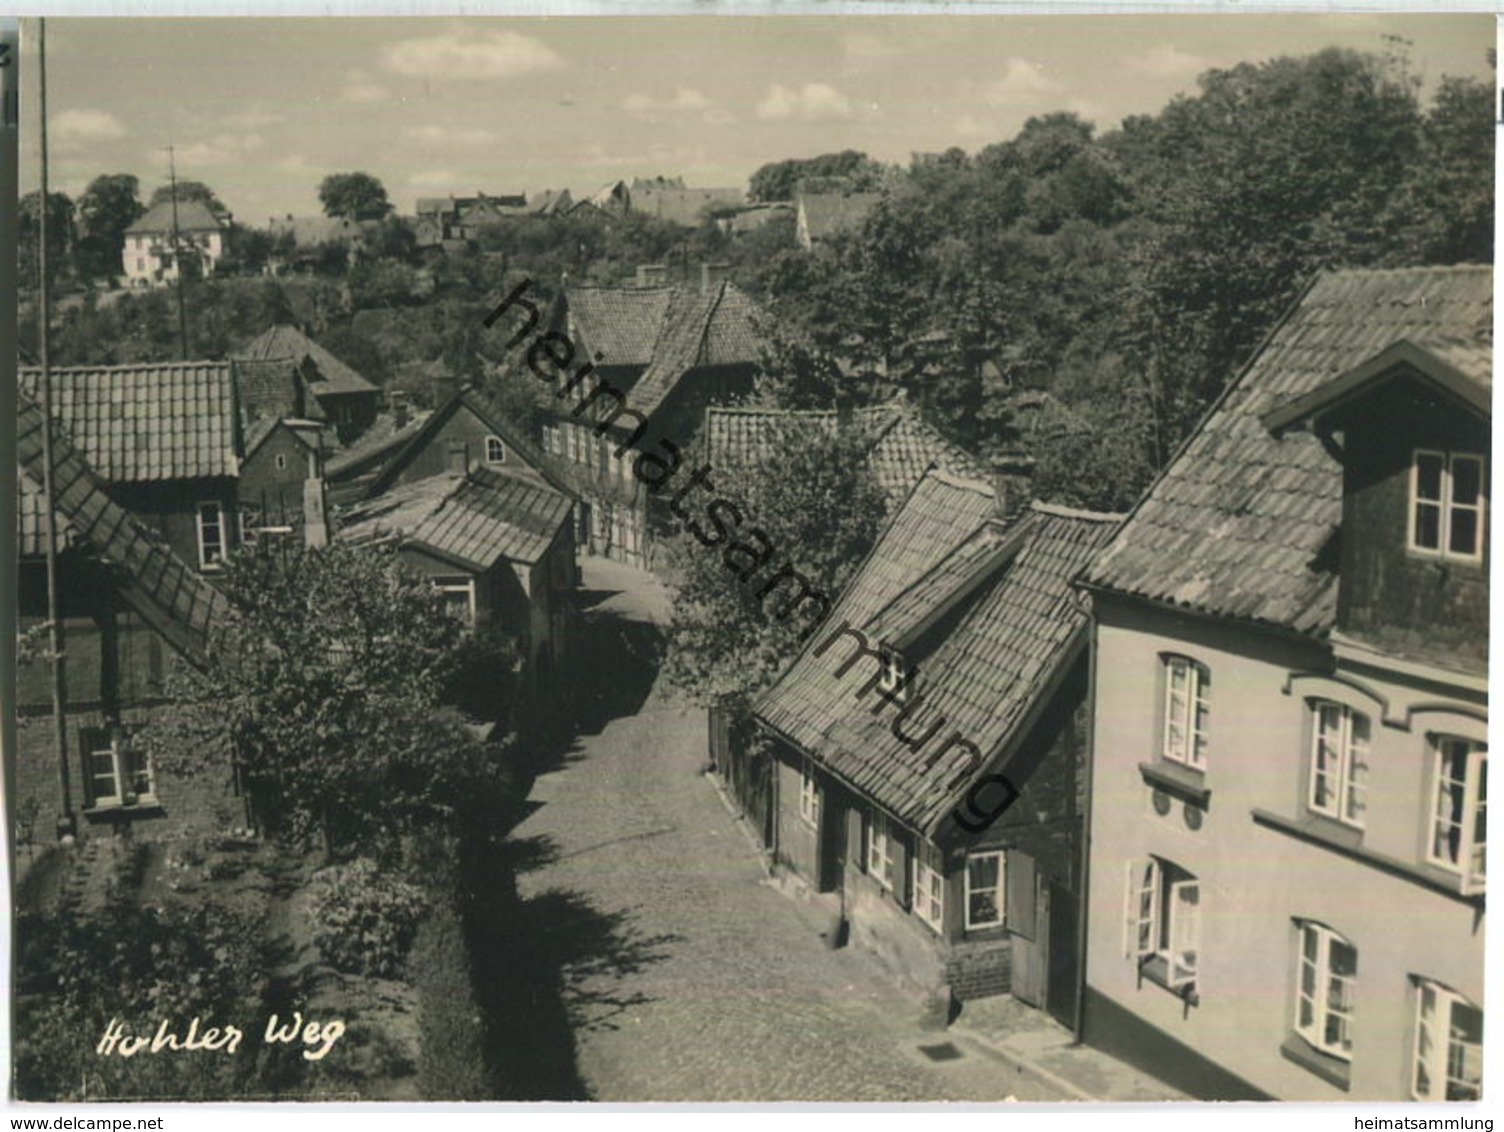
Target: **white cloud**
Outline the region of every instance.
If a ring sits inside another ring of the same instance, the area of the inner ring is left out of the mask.
[[[383,66],[390,71],[407,76],[467,80],[511,79],[561,68],[565,62],[541,40],[512,31],[492,31],[473,35],[451,34],[405,40],[388,45],[383,51]]]
[[[634,116],[648,117],[663,113],[686,113],[711,111],[713,102],[699,91],[689,88],[679,87],[672,98],[659,99],[642,93],[629,94],[623,101],[623,108]]]
[[[1010,57],[1004,61],[1004,72],[1002,77],[985,85],[982,91],[982,98],[993,105],[1016,105],[1022,103],[1036,102],[1044,98],[1058,93],[1064,89],[1064,84],[1050,78],[1040,66],[1020,57]]]
[[[1198,75],[1214,66],[1214,61],[1210,58],[1180,51],[1171,44],[1162,44],[1141,53],[1121,57],[1121,62],[1129,69],[1139,73],[1161,78],[1190,78]]]
[[[451,145],[478,146],[490,144],[496,141],[496,135],[489,130],[436,125],[407,127],[403,132],[405,137],[416,142]]]
[[[338,96],[340,101],[348,103],[361,104],[372,104],[382,102],[388,99],[390,95],[386,88],[379,85],[366,82],[356,82],[345,86],[340,91]]]
[[[61,111],[51,119],[51,138],[62,144],[109,140],[123,137],[127,132],[126,127],[115,116],[103,111],[86,109]]]
[[[850,118],[851,114],[850,100],[837,89],[822,83],[810,83],[797,90],[774,83],[756,109],[757,117],[767,120],[802,119],[812,121]]]
[[[257,134],[222,134],[208,140],[187,145],[177,149],[176,158],[180,170],[197,166],[220,166],[240,164],[262,148],[264,140]],[[165,153],[160,160],[164,164],[166,160]]]

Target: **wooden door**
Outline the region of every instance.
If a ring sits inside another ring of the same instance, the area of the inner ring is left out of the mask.
[[[1048,952],[1048,897],[1041,887],[1033,857],[1011,849],[1006,856],[1006,924],[1010,934],[1012,969],[1011,983],[1014,996],[1031,1006],[1042,1007],[1045,1003],[1046,956]]]

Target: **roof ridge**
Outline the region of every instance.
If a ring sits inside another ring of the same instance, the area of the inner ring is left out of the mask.
[[[972,490],[991,497],[996,494],[991,484],[983,480],[960,475],[937,465],[929,468],[921,479],[921,483],[926,479],[936,479],[950,486]]]
[[[1058,517],[1108,523],[1119,523],[1126,519],[1127,512],[1105,512],[1071,507],[1039,500],[1033,500],[1030,505],[1033,510]]]

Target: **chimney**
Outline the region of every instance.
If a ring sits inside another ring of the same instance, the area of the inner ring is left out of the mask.
[[[702,263],[701,268],[701,293],[706,295],[730,277],[730,263],[720,262],[722,263]]]
[[[463,476],[468,474],[468,445],[460,440],[449,444],[447,454],[447,470],[452,474]]]
[[[994,456],[991,462],[991,480],[995,496],[995,517],[1001,520],[1011,519],[1030,504],[1033,494],[1034,459],[1020,448],[1008,448]]]
[[[329,532],[325,491],[325,481],[319,477],[304,480],[304,540],[306,546],[315,548],[327,545],[329,541]]]

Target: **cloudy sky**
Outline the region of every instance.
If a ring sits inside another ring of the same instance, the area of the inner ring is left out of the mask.
[[[263,223],[273,214],[318,212],[317,185],[325,173],[363,169],[381,178],[399,209],[410,213],[415,196],[569,187],[578,194],[619,177],[682,174],[691,186],[740,185],[763,162],[855,147],[887,162],[955,145],[970,150],[1011,137],[1030,115],[1067,108],[1110,130],[1126,115],[1156,111],[1207,68],[1309,52],[1331,44],[1379,52],[1390,35],[1408,39],[1413,69],[1430,84],[1444,74],[1488,75],[1485,52],[1494,39],[1490,15],[744,17],[96,20],[50,19],[47,32],[53,187],[76,195],[95,174],[125,171],[141,177],[144,195],[166,179],[167,145],[176,146],[178,176],[207,181],[243,223]],[[35,187],[35,100],[23,108],[23,179]]]

